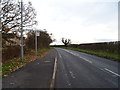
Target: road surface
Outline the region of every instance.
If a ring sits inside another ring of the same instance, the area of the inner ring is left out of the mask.
[[[56,51],[54,50],[50,50],[46,56],[42,58],[40,58],[34,61],[29,63],[20,69],[19,69],[16,71],[12,73],[8,76],[2,79],[2,88],[8,88],[8,89],[2,89],[5,90],[9,90],[10,87],[11,88],[16,88],[15,90],[20,90],[18,89],[17,88],[28,88],[28,90],[31,88],[36,88],[31,90],[36,90],[38,87],[38,89],[41,88],[49,88],[50,86],[52,75],[53,70],[54,66],[53,68],[54,63],[54,59],[56,55]]]
[[[120,63],[119,63],[115,61],[110,60],[103,58],[88,54],[76,51],[64,49],[58,48],[56,48],[58,54],[57,57],[57,67],[55,88],[118,88],[119,80],[120,76],[118,66],[120,66]]]
[[[120,66],[120,63],[110,60],[92,55],[76,51],[58,48],[56,48],[51,50],[50,50],[48,54],[44,57],[36,60],[27,64],[27,65],[20,69],[12,73],[8,76],[2,79],[2,87],[5,88],[50,88],[51,85],[53,89],[54,88],[58,89],[61,88],[118,88],[119,85],[118,84],[120,76],[118,66]],[[53,63],[56,62],[56,64]]]

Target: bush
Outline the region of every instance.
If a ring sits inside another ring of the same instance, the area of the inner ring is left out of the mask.
[[[10,47],[6,49],[2,50],[2,60],[3,62],[9,59],[16,58],[14,57],[19,57],[20,55],[20,47],[18,46],[13,46],[15,47]]]
[[[37,37],[37,48],[40,49],[45,48],[49,48],[50,43],[52,43],[52,40],[49,34],[45,31],[40,31],[40,36]],[[30,32],[29,31],[28,36],[25,42],[26,43],[26,47],[30,48],[31,49],[35,49],[35,33],[32,33]]]
[[[120,53],[120,42],[116,41],[114,42],[109,42],[97,43],[93,43],[79,44],[80,45],[74,44],[70,45],[70,47],[82,49],[89,50],[98,51],[102,51],[111,53],[118,54],[119,51]]]

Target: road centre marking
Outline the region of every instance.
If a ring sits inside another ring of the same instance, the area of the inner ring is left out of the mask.
[[[93,62],[85,58],[81,57],[79,57],[86,61],[90,63],[91,63]]]
[[[72,77],[72,78],[76,78],[71,70],[70,73]]]
[[[60,58],[62,58],[61,54],[59,53]]]
[[[106,68],[104,68],[105,70],[115,75],[120,77],[120,75]]]

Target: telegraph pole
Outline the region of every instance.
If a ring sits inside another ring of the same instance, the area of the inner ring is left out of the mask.
[[[36,55],[37,57],[37,29],[35,32],[35,45]]]
[[[20,44],[21,48],[21,61],[25,60],[24,59],[24,55],[23,52],[24,54],[23,49],[23,14],[22,16],[23,12],[22,14],[23,9],[22,11],[23,7],[23,1],[21,0],[21,40]]]

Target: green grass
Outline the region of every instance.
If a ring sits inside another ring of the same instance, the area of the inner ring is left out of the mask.
[[[73,50],[87,53],[99,56],[104,57],[106,58],[115,60],[120,61],[120,56],[117,52],[117,54],[103,51],[101,50],[102,51],[97,51],[96,49],[96,51],[84,49],[73,48],[69,47],[60,47],[63,48]]]
[[[6,50],[8,48],[0,48],[0,50]]]
[[[25,62],[23,62],[19,59],[14,59],[8,62],[3,64],[2,67],[2,73],[3,71],[2,75],[3,77],[7,75],[11,72],[13,72],[14,69],[12,69],[18,67],[23,63]]]
[[[49,48],[45,48],[43,49],[39,49],[37,53],[37,55],[41,55],[43,53],[48,51],[49,50],[51,49]]]

